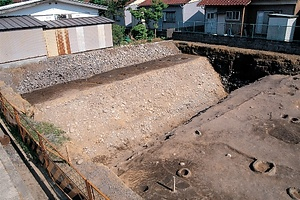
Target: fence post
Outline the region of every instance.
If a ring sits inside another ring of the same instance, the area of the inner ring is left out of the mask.
[[[85,180],[86,187],[88,195],[89,200],[93,200],[92,192],[91,189],[91,185],[90,185],[88,180]]]
[[[195,22],[193,22],[194,24],[193,28],[193,32],[195,32]]]
[[[47,167],[49,163],[48,162],[48,157],[46,151],[45,145],[43,141],[43,139],[38,132],[39,145],[41,149],[42,154],[44,161],[44,163],[43,163],[45,167]]]
[[[23,133],[23,127],[22,129],[21,124],[19,114],[17,110],[15,110],[17,109],[13,107],[15,118],[19,131],[22,138],[23,142],[25,141],[25,135]]]
[[[1,92],[0,94],[1,101],[3,114],[6,118],[6,109],[3,96]]]

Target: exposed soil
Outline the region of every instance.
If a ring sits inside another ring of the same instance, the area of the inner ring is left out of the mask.
[[[269,76],[255,83],[239,89],[230,94],[226,100],[202,113],[187,124],[180,126],[170,133],[171,137],[165,142],[162,137],[156,145],[122,166],[124,171],[120,176],[122,180],[145,199],[281,199],[290,199],[287,188],[294,187],[299,188],[300,182],[299,158],[300,154],[300,147],[297,139],[300,135],[300,126],[292,122],[292,118],[300,118],[300,89],[294,90],[295,86],[300,87],[300,75],[296,77],[284,76]],[[177,171],[185,167],[191,171],[191,177],[179,177]],[[176,180],[176,192],[173,192],[173,176]],[[256,171],[252,165],[255,160],[262,160],[256,164]],[[284,129],[281,127],[285,124]]]
[[[161,59],[112,71],[98,75],[88,79],[70,82],[23,95],[23,97],[35,106],[35,119],[39,121],[49,121],[64,129],[71,140],[67,143],[72,162],[83,160],[83,164],[78,165],[79,170],[89,178],[97,185],[101,180],[95,178],[95,168],[85,165],[95,166],[104,164],[117,174],[123,173],[123,169],[118,166],[123,163],[133,159],[144,149],[151,148],[159,136],[169,138],[168,132],[191,118],[199,112],[215,104],[227,95],[221,83],[219,76],[213,69],[206,58],[192,55],[180,54]],[[60,148],[62,154],[66,152],[65,145]]]
[[[299,188],[300,172],[300,149],[299,142],[300,124],[298,120],[300,116],[300,77],[276,75],[266,77],[252,84],[234,91],[224,100],[218,104],[219,100],[226,96],[218,74],[213,71],[211,66],[206,58],[183,54],[114,71],[99,75],[86,80],[82,80],[56,86],[22,96],[36,106],[35,119],[49,121],[63,128],[71,139],[68,145],[72,161],[83,160],[83,164],[77,166],[95,184],[101,184],[101,175],[97,174],[97,166],[104,164],[117,174],[129,187],[145,199],[290,199],[288,188]],[[257,173],[250,166],[256,159],[271,164],[259,166],[262,172],[267,172],[272,164],[276,165],[275,173]],[[61,146],[61,151],[66,150]]]

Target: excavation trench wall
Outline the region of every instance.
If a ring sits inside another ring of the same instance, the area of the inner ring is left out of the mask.
[[[65,83],[73,80],[84,79],[88,78],[94,75],[109,71],[115,69],[137,64],[156,59],[162,58],[167,56],[179,54],[180,52],[173,42],[169,41],[162,41],[164,42],[142,44],[138,45],[131,45],[114,48],[104,49],[93,51],[76,54],[61,56],[50,58],[48,60],[37,63],[24,65],[20,67],[16,68],[2,69],[0,72],[0,79],[19,93],[27,93],[35,90],[44,88],[61,83]]]
[[[274,74],[295,75],[300,73],[300,55],[293,55],[264,51],[244,49],[218,45],[213,45],[201,43],[175,41],[176,46],[184,53],[203,56],[207,57],[214,68],[222,77],[222,82],[227,90],[227,91],[231,91],[265,76]]]

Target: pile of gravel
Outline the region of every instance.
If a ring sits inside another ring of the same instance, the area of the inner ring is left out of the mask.
[[[123,46],[116,48],[103,49],[99,50],[69,55],[55,57],[39,63],[27,65],[22,67],[28,68],[17,85],[16,88],[19,93],[27,93],[39,89],[44,88],[61,83],[65,83],[74,80],[89,78],[94,75],[109,71],[115,69],[137,64],[156,59],[162,58],[167,56],[179,54],[180,52],[176,46],[170,41],[163,41],[165,42],[150,43],[138,45],[133,45]]]

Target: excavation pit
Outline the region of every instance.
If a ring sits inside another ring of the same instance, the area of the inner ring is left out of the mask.
[[[269,175],[274,175],[276,171],[276,167],[274,163],[272,163],[270,162],[257,160],[253,162],[250,167],[254,172],[256,172]]]
[[[208,58],[181,54],[143,63],[108,71],[90,78],[64,83],[23,95],[36,106],[35,119],[54,123],[66,131],[71,140],[59,148],[62,153],[66,152],[65,146],[67,145],[71,161],[82,160],[81,164],[75,167],[112,199],[126,199],[116,188],[108,181],[109,173],[102,168],[103,164],[120,177],[127,186],[146,199],[197,199],[201,198],[212,199],[259,199],[264,196],[268,199],[285,199],[287,194],[284,190],[288,186],[300,184],[299,163],[299,153],[296,141],[291,143],[289,138],[292,134],[298,139],[298,124],[290,123],[291,116],[298,116],[299,92],[287,86],[294,85],[299,88],[299,78],[288,76],[268,76],[252,84],[234,91],[227,97],[220,79],[220,75],[214,72],[217,66],[223,80],[228,81],[235,85],[229,91],[265,75],[275,73],[273,70],[280,69],[277,61],[263,61],[262,52],[246,52],[246,60],[241,59],[240,52],[229,52],[227,47],[216,52],[221,56],[211,55],[207,56],[215,60],[212,66]],[[262,165],[255,176],[249,169],[249,164],[255,157],[268,158],[278,165],[276,176],[272,179],[275,184],[270,184],[270,177],[259,175],[272,172],[272,165]],[[179,168],[188,166],[194,174],[187,179],[176,177],[176,194],[157,184],[164,177],[169,177],[170,181],[162,182],[172,189],[172,178]],[[234,69],[231,73],[223,63],[230,65],[231,60],[238,57],[239,60],[231,65]],[[248,61],[253,56],[251,67],[251,73],[243,63]],[[285,58],[277,55],[273,58],[285,65]],[[206,137],[197,138],[199,126]],[[276,67],[265,67],[266,63],[276,64]],[[287,95],[290,89],[294,96]],[[183,160],[186,165],[177,165]],[[288,113],[285,119],[281,113]],[[67,75],[56,69],[61,75]],[[121,194],[116,198],[116,194]]]

